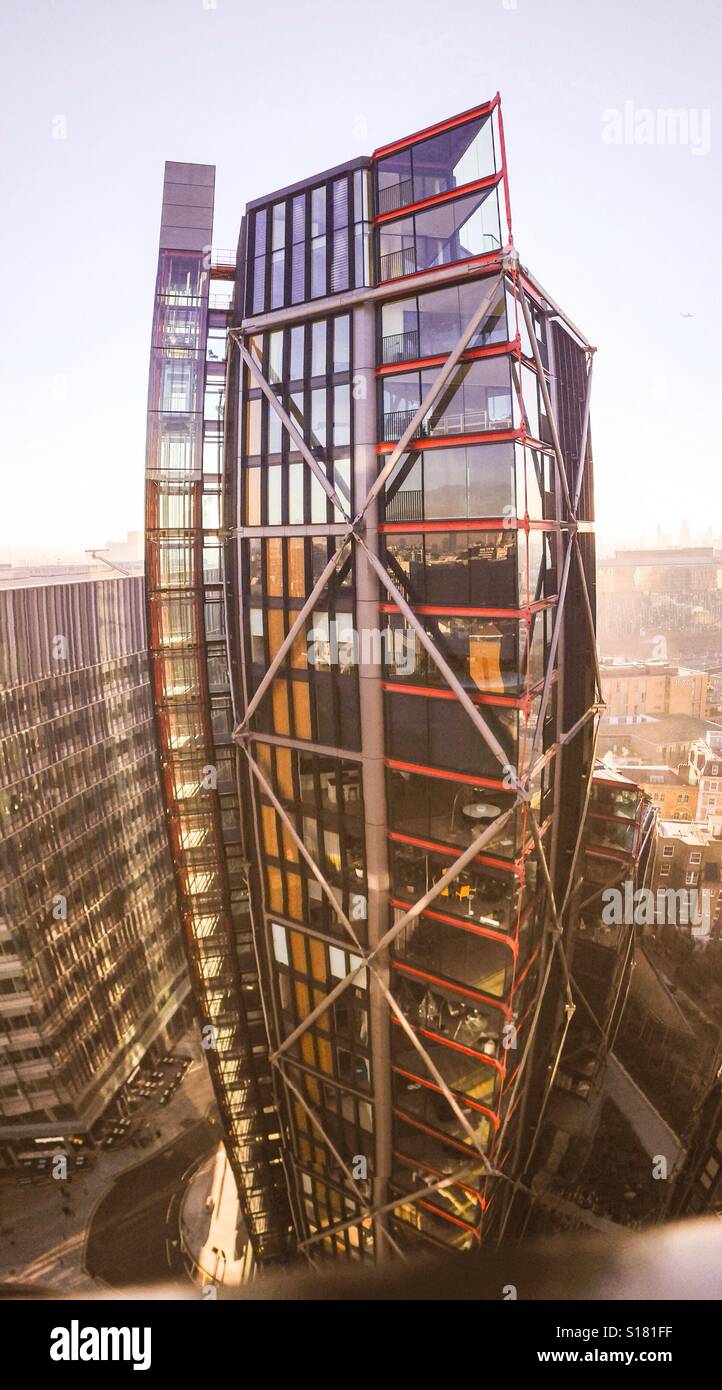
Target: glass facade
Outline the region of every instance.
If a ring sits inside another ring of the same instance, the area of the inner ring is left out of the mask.
[[[12,1152],[45,1135],[86,1134],[181,1005],[188,989],[158,771],[147,655],[142,577],[8,589],[0,594],[3,631],[8,634],[0,671],[0,816],[4,846],[0,925],[0,1149],[12,1163]]]
[[[356,1260],[422,1242],[465,1250],[479,1240],[501,1205],[483,1172],[490,1161],[518,1172],[527,1132],[519,1099],[544,1071],[558,1024],[558,988],[540,1041],[529,1042],[549,948],[549,902],[541,864],[568,863],[589,752],[590,650],[558,643],[559,585],[565,538],[548,400],[560,411],[574,486],[585,348],[559,323],[543,295],[508,256],[508,197],[497,101],[252,205],[243,224],[237,270],[237,316],[230,341],[223,462],[225,606],[242,820],[246,823],[252,927],[260,974],[268,989],[267,1025],[296,1241],[305,1248]],[[584,728],[570,763],[560,735],[577,722]],[[466,339],[440,391],[435,379],[464,334]],[[583,671],[560,691],[560,656]],[[585,543],[591,555],[591,505],[584,494]],[[438,1191],[435,1183],[463,1168],[458,1181]],[[193,563],[174,549],[165,567]],[[489,306],[472,334],[466,330],[485,301]],[[414,434],[402,452],[398,446],[417,416]],[[557,329],[571,345],[559,354]]]
[[[262,1000],[250,922],[245,854],[232,745],[233,720],[225,614],[222,544],[225,378],[227,331],[231,300],[219,269],[209,272],[205,253],[160,250],[150,366],[146,508],[146,549],[151,661],[170,837],[181,901],[186,949],[210,1070],[225,1127],[226,1144],[254,1254],[265,1261],[283,1257],[289,1237],[278,1120],[271,1078]]]

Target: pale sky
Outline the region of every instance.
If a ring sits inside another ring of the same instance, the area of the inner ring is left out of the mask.
[[[235,247],[242,207],[250,200],[486,100],[501,90],[515,237],[522,259],[597,346],[592,422],[600,537],[678,530],[684,517],[694,532],[721,531],[720,443],[711,419],[719,398],[721,143],[718,96],[722,53],[722,6],[711,0],[455,0],[455,4],[280,0],[264,5],[235,0],[3,0],[0,21],[0,141],[4,286],[0,355],[1,559],[7,545],[82,551],[141,528],[148,357],[164,159],[216,163],[216,245]],[[679,112],[676,145],[658,111]]]

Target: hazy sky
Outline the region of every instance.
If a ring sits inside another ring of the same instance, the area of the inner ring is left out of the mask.
[[[710,424],[720,397],[720,90],[722,7],[714,0],[455,0],[454,4],[279,0],[1,0],[0,79],[4,291],[0,353],[0,445],[3,468],[0,546],[95,547],[141,526],[147,369],[164,159],[216,163],[216,245],[235,246],[244,202],[486,100],[499,88],[503,101],[515,239],[523,260],[598,346],[592,422],[600,532],[633,535],[658,524],[675,533],[686,516],[693,530],[722,529],[719,432]],[[657,111],[677,110],[676,143]]]

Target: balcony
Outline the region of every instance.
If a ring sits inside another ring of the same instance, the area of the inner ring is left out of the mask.
[[[423,501],[423,489],[400,489],[395,495],[386,501],[386,521],[420,521],[424,520]]]
[[[235,278],[236,260],[236,254],[234,250],[227,248],[212,248],[210,254],[210,271],[220,278]]]
[[[409,177],[401,181],[379,189],[378,200],[378,213],[382,215],[406,206],[414,201],[413,179]]]
[[[380,256],[380,278],[382,282],[414,273],[416,269],[416,256],[415,247],[411,246],[390,252]]]
[[[419,358],[419,333],[416,329],[387,336],[382,339],[382,360],[385,365],[402,363]]]
[[[511,413],[490,416],[489,410],[481,408],[468,408],[449,411],[422,421],[414,433],[414,437],[425,436],[451,436],[469,433],[481,433],[491,430],[507,429],[512,427]],[[388,412],[384,414],[384,442],[394,442],[400,439],[414,418],[416,409],[407,409]]]
[[[384,442],[390,442],[400,439],[410,424],[417,411],[413,409],[407,409],[388,412],[384,414]],[[426,434],[425,422],[421,421],[415,432],[414,437]]]

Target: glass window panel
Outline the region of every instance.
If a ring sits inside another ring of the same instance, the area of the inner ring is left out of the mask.
[[[468,513],[467,488],[467,468],[466,449],[425,450],[424,465],[424,505],[426,518],[464,518]]]
[[[266,244],[266,236],[267,214],[266,209],[259,209],[255,215],[255,255],[258,256],[265,254]]]
[[[500,232],[496,189],[491,189],[429,208],[417,214],[415,220],[416,269],[421,270],[458,261],[498,249],[500,245]]]
[[[419,339],[419,318],[416,297],[386,302],[382,307],[382,360],[386,364],[411,360],[420,356]]]
[[[206,435],[203,440],[203,473],[221,474],[223,467],[223,438],[221,434],[213,433]]]
[[[506,308],[506,296],[502,285],[482,325],[469,342],[471,348],[509,341]],[[464,282],[459,288],[460,332],[468,324],[483,298],[487,295],[491,282],[487,279]]]
[[[262,542],[260,538],[252,538],[247,541],[248,551],[248,563],[249,585],[250,593],[259,594],[262,588]]]
[[[261,470],[259,466],[244,470],[245,482],[245,524],[251,526],[257,526],[261,524]]]
[[[284,300],[285,252],[282,250],[273,252],[271,259],[271,308],[282,307]]]
[[[313,190],[311,196],[311,233],[313,238],[326,232],[326,189],[325,185]]]
[[[279,597],[283,594],[282,541],[280,537],[271,537],[266,540],[266,567],[267,573],[266,578],[268,595],[272,597]]]
[[[317,298],[326,294],[326,237],[318,237],[311,242],[311,298]]]
[[[345,227],[348,223],[348,179],[344,177],[334,181],[332,189],[333,224],[335,228]]]
[[[312,355],[311,372],[312,376],[326,375],[326,361],[327,327],[325,319],[312,323]]]
[[[305,237],[305,205],[306,201],[305,194],[301,194],[293,198],[292,207],[292,239],[293,243],[303,242]]]
[[[206,357],[208,361],[225,361],[227,352],[227,336],[225,328],[213,327],[208,328],[206,347]]]
[[[347,513],[351,505],[351,468],[349,459],[336,459],[334,465],[334,484],[336,492],[339,498],[345,505]],[[336,508],[337,515],[335,519],[342,520],[341,515]]]
[[[253,281],[253,300],[252,307],[254,313],[263,312],[265,305],[265,276],[266,260],[264,256],[259,256],[254,260]]]
[[[493,137],[490,115],[450,129],[414,145],[412,153],[414,199],[419,200],[431,197],[488,176],[495,172]]]
[[[291,289],[291,302],[295,304],[303,302],[306,296],[305,285],[305,242],[300,242],[292,246]]]
[[[334,387],[334,447],[350,445],[350,385],[342,385]]]
[[[348,229],[344,227],[335,231],[333,236],[331,272],[331,292],[338,292],[348,288],[349,280],[349,256]]]
[[[269,334],[268,379],[273,385],[281,382],[283,369],[283,330],[277,330]]]
[[[302,379],[304,375],[304,328],[302,324],[291,329],[290,352],[290,379],[293,381]]]
[[[260,398],[246,401],[246,454],[252,456],[261,454],[261,427],[262,405]]]
[[[191,412],[194,407],[194,358],[172,358],[162,361],[161,376],[160,409],[166,412]]]
[[[289,597],[304,597],[306,592],[305,577],[305,546],[302,538],[290,538],[288,542]]]
[[[411,273],[417,268],[414,247],[414,218],[404,218],[389,224],[382,224],[379,231],[380,279],[384,281]]]
[[[268,507],[267,525],[282,525],[282,469],[279,464],[267,467]]]
[[[325,523],[327,520],[327,494],[316,477],[312,475],[310,480],[311,494],[311,522],[316,524]]]
[[[288,471],[289,483],[289,515],[288,519],[290,524],[301,524],[304,520],[304,477],[307,466],[303,463],[294,463],[289,465]]]
[[[514,459],[513,446],[509,444],[487,444],[467,447],[468,505],[468,514],[470,518],[513,516],[515,512]]]
[[[350,371],[350,315],[340,315],[333,320],[333,372]]]
[[[217,530],[220,525],[220,496],[216,493],[204,493],[202,499],[202,525],[204,529]]]
[[[327,440],[326,430],[327,426],[327,402],[326,391],[325,387],[311,391],[311,443],[325,448]]]
[[[273,206],[272,215],[272,249],[277,250],[285,247],[285,226],[286,218],[284,202],[279,202]]]
[[[283,446],[283,441],[284,429],[280,418],[269,402],[267,406],[268,418],[268,453],[280,453]]]
[[[379,161],[377,166],[379,213],[389,212],[413,200],[411,153],[410,148],[393,154]]]
[[[249,616],[251,643],[251,658],[253,663],[265,663],[264,625],[264,619],[263,610],[259,608],[251,608]]]

